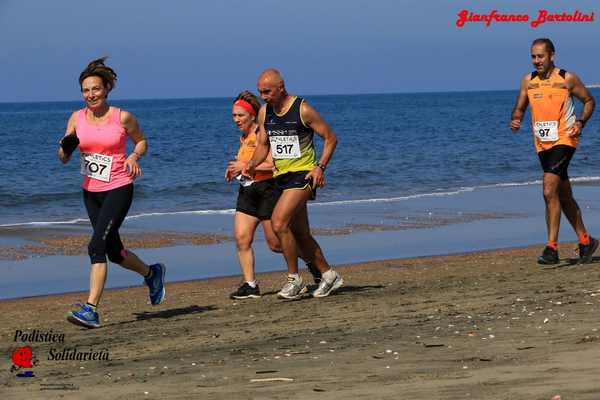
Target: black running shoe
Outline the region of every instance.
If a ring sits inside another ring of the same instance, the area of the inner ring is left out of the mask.
[[[547,246],[544,250],[541,256],[538,257],[537,263],[539,264],[546,265],[550,265],[559,263],[559,260],[558,251],[552,248]]]
[[[230,299],[238,299],[257,298],[261,298],[259,287],[257,284],[253,289],[247,282],[243,282],[245,283],[239,287],[235,292],[230,295]]]
[[[315,284],[320,284],[320,283],[322,279],[322,275],[321,273],[316,267],[313,263],[307,261],[306,266],[308,270],[311,274],[313,278]]]
[[[590,236],[590,241],[588,245],[579,244],[579,249],[580,263],[590,263],[592,260],[594,252],[598,249],[599,241],[591,237]]]

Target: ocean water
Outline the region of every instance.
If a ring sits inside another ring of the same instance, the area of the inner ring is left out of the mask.
[[[325,117],[339,137],[339,144],[327,170],[327,187],[319,191],[316,203],[355,204],[374,203],[446,195],[488,186],[506,187],[535,184],[541,177],[539,163],[534,151],[527,118],[521,133],[513,134],[508,127],[517,91],[325,96],[307,96],[308,101]],[[129,215],[133,217],[152,213],[158,215],[193,211],[200,214],[221,214],[235,206],[237,184],[227,184],[223,178],[226,163],[237,153],[239,132],[231,121],[230,110],[232,98],[210,99],[134,100],[112,102],[136,115],[149,141],[149,153],[140,161],[144,174],[136,183],[135,200]],[[0,136],[3,152],[0,162],[0,227],[18,224],[74,222],[87,220],[81,197],[80,178],[76,156],[66,167],[56,157],[57,143],[63,134],[69,114],[82,106],[82,102],[54,102],[50,103],[0,103]],[[571,164],[570,175],[580,182],[600,182],[600,117],[596,113],[585,129],[581,144]],[[598,99],[600,90],[595,89],[591,91]],[[316,138],[317,148],[321,147],[320,139]]]

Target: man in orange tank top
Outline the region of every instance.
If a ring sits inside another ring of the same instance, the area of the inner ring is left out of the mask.
[[[577,147],[582,130],[592,114],[595,106],[595,100],[578,77],[573,73],[554,66],[555,48],[550,39],[542,38],[533,41],[531,48],[531,58],[535,71],[526,75],[521,82],[519,94],[512,114],[511,129],[515,132],[519,130],[527,106],[531,104],[531,115],[535,146],[543,171],[543,192],[545,203],[548,241],[542,254],[538,259],[538,264],[558,264],[558,238],[561,210],[565,215],[577,234],[579,241],[579,254],[581,263],[591,262],[594,253],[598,247],[599,242],[588,234],[583,222],[580,209],[573,196],[567,171],[569,163]],[[583,104],[581,115],[576,118],[572,96],[580,100]]]

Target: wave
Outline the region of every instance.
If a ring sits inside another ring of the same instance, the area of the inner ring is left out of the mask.
[[[186,211],[164,212],[157,212],[143,213],[130,216],[126,217],[126,220],[146,217],[153,216],[181,215],[231,215],[235,213],[235,209],[225,209],[223,210],[196,210]]]
[[[14,227],[41,226],[64,225],[70,225],[89,222],[89,219],[85,218],[76,218],[71,220],[59,221],[36,221],[16,223],[0,224],[0,228]]]
[[[541,180],[533,180],[535,181],[518,182],[500,183],[488,185],[476,186],[475,188],[484,188],[505,187],[525,186],[534,185],[538,185],[544,182]],[[569,180],[571,183],[596,182],[600,182],[600,176],[591,176],[587,177],[585,176],[583,177],[570,177]]]
[[[422,198],[433,197],[441,197],[458,195],[462,193],[472,192],[476,190],[483,189],[530,186],[542,184],[542,180],[532,180],[534,181],[516,182],[509,182],[467,187],[462,187],[458,189],[400,196],[381,198],[360,199],[346,200],[338,200],[325,202],[309,203],[310,208],[311,207],[346,205],[397,202]],[[159,212],[147,212],[133,215],[126,217],[126,220],[130,220],[148,217],[182,215],[231,215],[235,213],[235,209],[208,209],[205,210],[171,211]],[[82,223],[88,222],[88,218],[76,218],[71,220],[59,221],[38,221],[4,224],[0,224],[0,228],[63,225]],[[600,176],[584,176],[569,178],[572,183],[600,182]]]

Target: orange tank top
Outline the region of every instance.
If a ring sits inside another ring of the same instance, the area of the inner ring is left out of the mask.
[[[253,155],[256,148],[257,136],[256,132],[252,132],[247,135],[240,137],[240,147],[236,158],[239,161],[250,161]],[[262,181],[273,178],[273,171],[257,171],[253,179],[256,182]]]
[[[531,107],[532,126],[536,150],[538,153],[558,145],[567,145],[573,147],[578,147],[578,137],[568,137],[568,130],[574,125],[576,118],[574,104],[566,82],[566,71],[555,69],[548,79],[542,80],[536,72],[532,73],[527,90],[528,99]]]

